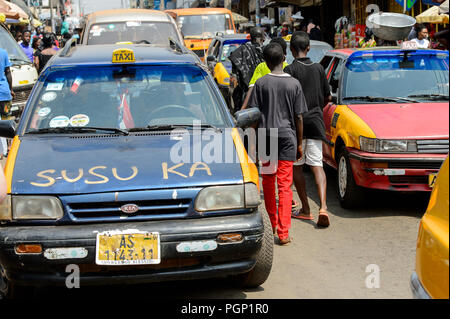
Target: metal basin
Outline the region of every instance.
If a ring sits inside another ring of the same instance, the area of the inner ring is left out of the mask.
[[[390,13],[376,13],[368,16],[368,26],[372,28],[374,35],[379,38],[388,41],[394,41],[403,40],[407,38],[416,22],[414,18],[404,14]]]

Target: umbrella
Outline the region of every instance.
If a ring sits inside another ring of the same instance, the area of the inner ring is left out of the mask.
[[[438,6],[434,6],[432,7],[416,17],[417,22],[420,23],[449,23],[449,15],[447,14],[440,14],[440,9]]]
[[[443,14],[441,13],[448,14],[449,12],[449,0],[447,0],[441,5],[440,6],[440,13]]]
[[[236,24],[239,24],[246,23],[250,20],[245,17],[239,14],[233,12],[233,19]]]

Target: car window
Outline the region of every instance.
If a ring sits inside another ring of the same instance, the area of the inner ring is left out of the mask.
[[[329,78],[329,81],[331,88],[332,93],[337,93],[339,87],[339,83],[342,70],[343,66],[343,60],[339,58],[335,58]]]
[[[324,68],[325,72],[328,73],[330,65],[331,65],[331,60],[332,62],[333,58],[332,56],[327,56],[323,57],[323,58],[320,63]]]
[[[31,62],[27,56],[16,41],[14,39],[7,31],[0,26],[0,47],[7,51],[9,59],[13,65],[29,64]]]
[[[169,45],[169,38],[171,38],[180,41],[174,25],[170,23],[160,22],[146,22],[128,21],[130,22],[96,24],[91,26],[88,39],[88,45],[113,44],[120,42],[145,43],[163,45]]]
[[[207,74],[198,67],[182,66],[138,66],[134,67],[112,66],[110,67],[81,67],[60,69],[49,73],[39,84],[39,88],[32,102],[31,120],[27,125],[27,132],[40,129],[73,126],[103,127],[127,129],[152,125],[191,125],[196,121],[220,127],[225,126],[224,114],[218,99],[206,78]]]
[[[228,61],[230,56],[235,50],[239,48],[241,44],[235,43],[231,44],[225,44],[223,47],[221,56],[220,60],[221,62]]]
[[[219,40],[213,40],[210,45],[207,52],[207,56],[209,56],[213,55],[214,49],[215,48],[218,41]]]
[[[218,58],[220,50],[221,42],[219,41],[218,40],[214,48],[213,55],[217,58]]]
[[[412,97],[416,96],[437,95],[447,96],[448,102],[449,88],[449,69],[448,65],[449,59],[448,54],[442,54],[433,56],[429,55],[413,55],[405,58],[403,55],[366,57],[357,58],[349,60],[345,66],[345,75],[343,81],[343,98],[363,96],[384,97]]]

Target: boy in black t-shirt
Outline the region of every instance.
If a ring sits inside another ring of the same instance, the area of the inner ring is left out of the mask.
[[[313,220],[314,218],[311,213],[307,195],[305,179],[303,173],[303,165],[306,164],[310,166],[315,178],[321,203],[320,206],[319,216],[317,224],[322,227],[328,227],[330,223],[327,207],[326,196],[327,181],[323,166],[323,142],[326,142],[326,132],[323,117],[323,109],[331,100],[330,87],[323,66],[317,63],[313,63],[307,56],[310,49],[310,39],[307,33],[303,32],[297,32],[292,36],[291,43],[291,50],[295,59],[293,63],[284,70],[289,73],[301,83],[305,96],[307,104],[308,112],[304,114],[304,139],[303,143],[304,157],[298,162],[294,168],[294,181],[300,198],[302,202],[302,209],[291,217],[304,220]]]
[[[270,43],[264,50],[264,57],[271,73],[258,80],[255,85],[249,103],[249,107],[256,107],[261,110],[262,118],[259,124],[259,129],[266,130],[270,143],[276,143],[278,147],[278,159],[270,156],[269,160],[260,158],[264,165],[262,171],[263,187],[266,209],[270,217],[274,233],[277,232],[282,246],[290,243],[289,232],[291,225],[291,217],[293,193],[291,188],[293,181],[293,164],[302,157],[303,152],[302,148],[303,128],[302,114],[306,111],[306,103],[300,83],[292,77],[283,71],[283,63],[285,56],[281,45],[277,43]],[[278,214],[277,210],[275,181],[278,186],[279,201]],[[276,168],[273,172],[268,169],[275,163]]]

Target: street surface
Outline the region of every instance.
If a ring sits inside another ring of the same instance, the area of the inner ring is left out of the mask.
[[[335,191],[335,172],[327,169],[331,226],[327,229],[318,229],[314,222],[293,220],[291,236],[294,240],[292,244],[286,247],[275,246],[273,269],[268,281],[261,288],[250,290],[238,289],[225,279],[163,283],[136,286],[84,287],[72,290],[62,289],[39,289],[35,297],[44,299],[57,298],[111,298],[118,295],[127,298],[166,298],[189,299],[203,298],[236,299],[345,299],[349,298],[376,299],[401,299],[412,298],[409,283],[410,276],[415,266],[415,254],[417,234],[420,220],[427,207],[428,199],[427,195],[371,192],[366,208],[355,211],[344,210],[339,205]],[[366,266],[376,264],[380,270],[380,288],[368,289],[366,285],[366,278],[372,273],[366,273]],[[318,210],[313,174],[307,172],[307,185],[310,195],[310,203],[314,213]]]

